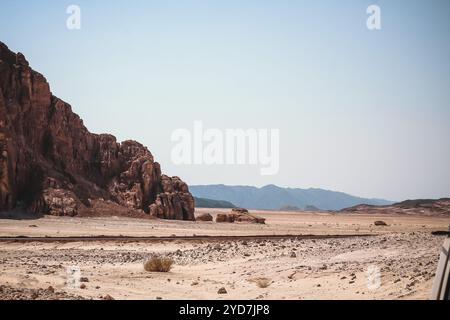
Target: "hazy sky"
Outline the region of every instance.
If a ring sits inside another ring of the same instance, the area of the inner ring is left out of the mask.
[[[293,187],[317,187],[347,192],[355,195],[400,200],[409,198],[450,196],[450,0],[407,0],[385,1],[368,0],[250,1],[98,1],[52,1],[2,0],[0,6],[0,39],[14,51],[24,52],[34,69],[46,76],[55,95],[70,103],[92,132],[115,134],[119,140],[134,139],[147,145],[166,173],[180,176],[190,184],[217,183],[255,185],[274,184]],[[171,162],[171,133],[178,128],[193,129],[194,120],[201,120],[206,128],[276,128],[280,129],[280,170],[276,176],[261,176],[258,166],[176,165]],[[382,30],[370,31],[366,28],[367,8],[372,3],[381,7]],[[67,8],[71,3],[81,7],[81,30],[66,29]]]

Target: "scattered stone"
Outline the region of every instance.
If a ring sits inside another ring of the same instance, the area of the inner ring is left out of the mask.
[[[227,290],[223,287],[218,290],[218,294],[227,294]]]

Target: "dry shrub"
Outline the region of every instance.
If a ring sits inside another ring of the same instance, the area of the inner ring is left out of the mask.
[[[155,256],[147,260],[144,264],[144,269],[149,272],[169,272],[171,269],[173,265],[174,261],[172,259],[165,257],[161,257]]]
[[[271,282],[269,279],[265,278],[260,278],[255,280],[256,285],[260,288],[268,288],[266,287],[270,286]]]

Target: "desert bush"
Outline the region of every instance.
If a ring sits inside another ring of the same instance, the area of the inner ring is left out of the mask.
[[[172,259],[165,257],[161,257],[155,256],[147,260],[144,264],[144,269],[149,272],[169,272],[171,269],[173,265],[174,261]]]
[[[266,287],[270,286],[271,282],[269,279],[265,278],[260,278],[255,280],[256,284],[259,288],[268,288]]]

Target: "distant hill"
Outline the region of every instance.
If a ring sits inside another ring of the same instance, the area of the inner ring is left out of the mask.
[[[406,200],[402,202],[396,203],[393,205],[400,207],[408,209],[415,208],[442,208],[446,211],[450,209],[450,198],[442,198],[440,199],[424,199]]]
[[[312,205],[308,205],[303,209],[306,211],[320,211],[320,209]]]
[[[284,188],[273,185],[268,185],[260,188],[249,186],[204,185],[195,185],[189,187],[191,192],[195,197],[228,201],[237,206],[252,209],[256,209],[277,210],[283,207],[296,207],[302,209],[314,207],[321,210],[339,210],[361,204],[376,205],[388,205],[393,203],[389,201],[380,199],[369,199],[357,197],[345,193],[319,189]]]
[[[194,197],[195,203],[195,207],[200,208],[235,208],[236,206],[230,202],[226,201],[217,200],[202,198]]]
[[[379,214],[399,214],[422,215],[427,215],[431,216],[436,215],[443,215],[450,216],[450,198],[443,198],[441,199],[426,199],[408,200],[390,205],[377,206],[371,205],[358,205],[341,210],[341,212],[350,213]]]
[[[278,209],[280,211],[302,211],[302,209],[296,206],[292,206],[289,205],[285,206],[284,206]]]

